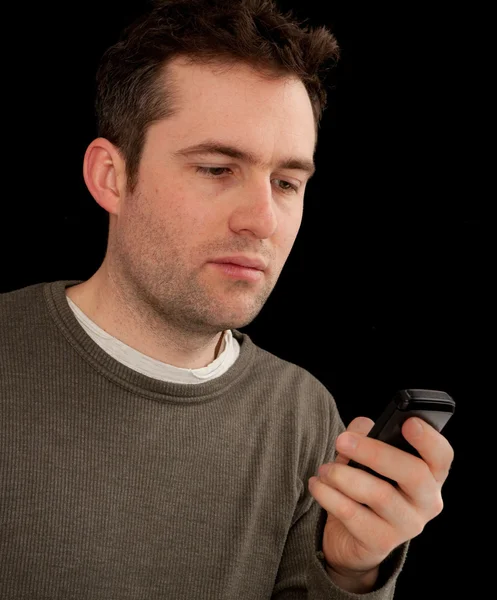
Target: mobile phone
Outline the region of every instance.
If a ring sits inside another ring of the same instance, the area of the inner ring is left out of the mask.
[[[368,435],[369,437],[380,440],[420,458],[420,456],[416,449],[403,437],[401,430],[403,424],[408,418],[416,416],[427,422],[440,433],[455,411],[455,401],[449,394],[443,391],[424,389],[405,389],[397,392],[375,423]],[[366,471],[395,485],[397,483],[365,466],[350,460],[348,464]]]

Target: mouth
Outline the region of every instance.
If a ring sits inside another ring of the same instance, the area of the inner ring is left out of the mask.
[[[261,271],[265,271],[267,267],[267,263],[263,259],[258,257],[238,256],[231,256],[215,259],[212,262],[216,264],[227,264]]]
[[[259,281],[264,276],[264,272],[262,269],[258,269],[254,267],[247,267],[236,263],[226,262],[211,262],[210,264],[222,275],[231,279],[239,279],[247,281]]]

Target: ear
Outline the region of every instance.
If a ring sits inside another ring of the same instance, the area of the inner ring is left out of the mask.
[[[85,153],[83,165],[83,174],[86,185],[91,194],[98,204],[108,212],[115,215],[119,213],[120,204],[126,190],[126,183],[125,162],[117,148],[105,138],[97,138],[91,142]]]

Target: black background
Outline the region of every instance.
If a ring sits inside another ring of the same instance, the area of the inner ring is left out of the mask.
[[[444,389],[455,398],[458,409],[444,431],[457,455],[444,489],[445,510],[412,542],[409,558],[399,579],[396,598],[453,598],[458,591],[466,598],[481,598],[493,587],[492,562],[487,568],[482,541],[491,537],[493,500],[488,486],[496,469],[486,448],[494,434],[495,395],[489,381],[492,347],[495,220],[493,216],[495,193],[490,174],[493,141],[487,99],[493,71],[485,65],[490,54],[489,15],[465,7],[445,9],[398,3],[388,7],[372,3],[301,1],[279,2],[313,24],[330,26],[342,47],[342,59],[330,78],[329,104],[324,114],[316,158],[317,172],[307,188],[303,226],[276,288],[258,317],[244,329],[258,345],[309,370],[332,391],[346,423],[359,414],[375,419],[396,390],[410,387]],[[65,3],[9,6],[3,13],[4,29],[12,35],[3,41],[4,135],[0,293],[43,281],[89,278],[100,265],[105,251],[108,217],[86,190],[81,173],[85,148],[95,135],[93,112],[94,75],[101,52],[115,40],[120,28],[145,7],[145,2],[90,1],[76,5]]]

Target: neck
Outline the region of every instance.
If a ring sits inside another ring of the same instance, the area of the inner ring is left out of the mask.
[[[125,344],[150,357],[170,365],[182,368],[195,369],[205,367],[215,360],[222,350],[224,331],[208,336],[196,336],[190,332],[180,331],[164,321],[152,317],[146,307],[133,305],[129,298],[124,298],[119,288],[99,270],[89,280],[66,289],[66,294],[88,317],[102,329]]]

